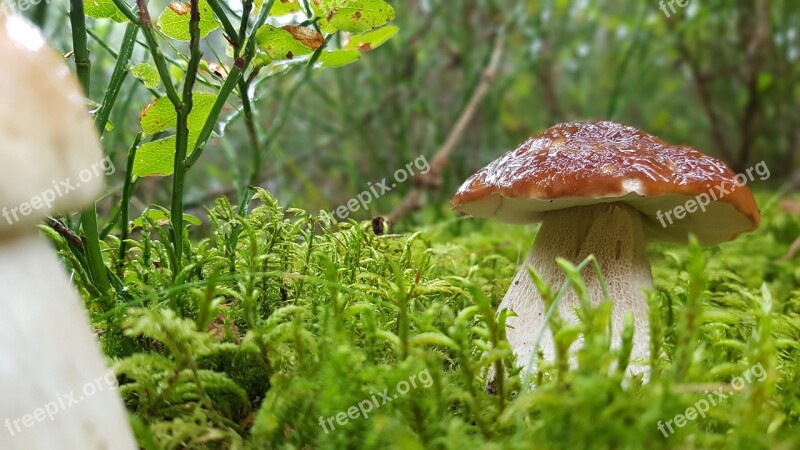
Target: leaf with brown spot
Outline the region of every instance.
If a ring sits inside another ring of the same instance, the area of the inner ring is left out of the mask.
[[[362,33],[384,25],[395,18],[395,10],[384,0],[324,0],[320,2],[312,1],[312,8],[315,15],[321,19],[318,23],[323,32],[330,33],[337,31],[344,31],[352,33]]]
[[[276,0],[270,12],[270,16],[280,16],[302,11],[303,6],[299,0]],[[257,15],[258,11],[260,8],[264,1],[261,0],[256,2],[256,9],[253,13]]]
[[[181,2],[171,2],[168,6],[172,11],[179,15],[183,15],[187,14],[191,12],[191,6],[189,3]]]
[[[363,34],[351,36],[348,41],[344,46],[345,49],[353,49],[361,51],[368,51],[373,50],[382,45],[397,34],[400,29],[396,26],[386,26]]]
[[[169,3],[157,21],[158,26],[164,34],[174,39],[188,42],[190,38],[189,26],[191,14],[191,4],[188,2],[180,2],[177,1]],[[214,14],[206,0],[198,0],[198,5],[200,17],[199,28],[201,38],[205,37],[220,26]]]
[[[149,111],[156,103],[158,99],[152,99],[148,104],[144,106],[140,112],[139,116],[140,122],[143,122]]]
[[[304,27],[296,25],[288,25],[281,27],[290,33],[294,38],[313,50],[318,49],[324,42],[324,37],[314,29],[308,27]]]
[[[279,28],[269,25],[265,25],[256,32],[256,40],[258,44],[259,55],[256,61],[258,65],[268,64],[273,61],[278,60],[290,59],[313,53],[313,49],[306,42],[316,46],[317,49],[322,42],[317,42],[317,38],[322,39],[321,35],[317,37],[312,35],[307,31],[303,31],[304,27],[292,26]],[[296,35],[304,39],[304,41],[295,37]],[[318,35],[315,31],[311,30],[314,33]]]
[[[361,54],[359,51],[351,49],[338,49],[328,52],[324,52],[320,55],[319,62],[321,63],[322,67],[329,68],[341,67],[355,62],[361,58]]]

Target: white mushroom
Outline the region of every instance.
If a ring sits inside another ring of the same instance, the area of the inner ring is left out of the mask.
[[[0,309],[3,313],[0,341],[0,446],[3,450],[58,449],[136,449],[123,404],[115,389],[115,378],[109,373],[79,296],[71,284],[52,247],[37,231],[36,224],[49,214],[77,210],[92,203],[102,187],[102,171],[97,175],[102,153],[79,86],[60,57],[47,47],[38,30],[17,15],[0,12],[0,60],[5,63],[0,76],[0,212]]]
[[[686,146],[673,146],[634,128],[610,122],[557,124],[481,169],[464,183],[450,203],[455,210],[478,217],[494,217],[509,223],[542,223],[533,247],[513,281],[499,308],[514,311],[518,317],[508,317],[506,335],[519,364],[531,370],[537,338],[546,360],[553,361],[555,354],[552,333],[547,326],[545,306],[527,271],[527,266],[535,269],[549,285],[559,288],[565,277],[554,261],[559,256],[576,264],[593,254],[598,260],[612,301],[612,348],[619,348],[626,313],[630,312],[634,320],[634,332],[629,373],[646,375],[650,354],[649,320],[645,289],[652,287],[651,271],[645,252],[645,235],[656,238],[685,241],[689,232],[695,233],[701,243],[712,245],[735,238],[738,234],[757,228],[760,215],[750,190],[735,185],[735,174],[721,162]],[[580,302],[574,292],[569,289],[558,305],[559,314],[567,323],[575,323]],[[586,269],[583,274],[592,304],[603,301],[603,291],[593,270]],[[726,186],[727,195],[716,195],[719,184]],[[683,208],[680,218],[671,214]],[[580,338],[570,351],[580,348]],[[694,214],[686,214],[691,203]]]

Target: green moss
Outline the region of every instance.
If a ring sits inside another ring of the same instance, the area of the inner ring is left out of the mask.
[[[535,229],[464,219],[443,222],[411,235],[375,236],[368,224],[349,223],[332,230],[327,218],[280,208],[268,192],[257,193],[258,206],[243,218],[223,199],[210,212],[213,235],[189,247],[181,274],[173,273],[164,228],[146,219],[144,235],[134,241],[120,272],[128,291],[109,316],[88,305],[121,381],[120,391],[137,418],[137,432],[143,444],[149,437],[165,448],[525,448],[798,448],[800,441],[800,271],[796,261],[781,260],[800,230],[800,219],[782,214],[765,194],[764,223],[759,231],[712,249],[661,244],[649,246],[656,285],[651,297],[656,354],[648,384],[608,369],[625,358],[624,352],[609,349],[602,325],[609,319],[606,305],[584,311],[586,343],[577,369],[557,364],[536,375],[534,389],[524,389],[495,310],[534,237]],[[762,367],[745,386],[678,428],[674,419],[721,387],[731,392],[731,382],[751,368]],[[506,376],[499,396],[484,391],[487,367],[503,368]],[[671,421],[675,434],[659,432],[658,422]],[[408,383],[408,393],[393,398]]]

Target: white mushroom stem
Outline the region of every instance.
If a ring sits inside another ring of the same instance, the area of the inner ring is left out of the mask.
[[[607,285],[609,295],[613,301],[612,326],[612,348],[620,348],[625,313],[632,313],[635,326],[629,373],[646,373],[650,350],[648,307],[644,290],[652,287],[652,277],[645,251],[641,214],[623,203],[606,203],[547,212],[532,249],[513,281],[500,307],[515,311],[518,316],[507,318],[507,338],[517,358],[517,364],[531,369],[528,364],[535,364],[534,347],[542,329],[544,333],[539,344],[547,361],[554,361],[555,351],[552,333],[545,323],[546,308],[526,269],[530,265],[556,291],[566,279],[555,261],[558,256],[577,264],[592,254],[597,258]],[[581,306],[573,289],[568,289],[558,305],[558,310],[565,323],[577,323],[576,312]],[[603,300],[603,291],[593,268],[587,268],[582,272],[593,306]],[[570,348],[571,353],[581,346],[581,339]]]
[[[50,449],[136,449],[123,405],[116,391],[116,380],[108,371],[80,299],[71,285],[52,248],[44,237],[33,231],[18,235],[0,234],[0,309],[3,313],[3,324],[0,328],[0,426],[0,448],[5,450]]]

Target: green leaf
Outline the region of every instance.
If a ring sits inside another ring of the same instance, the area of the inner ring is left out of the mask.
[[[341,49],[328,52],[323,52],[320,56],[319,61],[323,67],[332,68],[344,66],[353,63],[361,58],[361,54],[358,50],[346,49]]]
[[[167,138],[149,142],[141,145],[136,154],[133,167],[133,174],[139,177],[156,176],[168,176],[172,174],[174,170],[174,162],[176,139],[175,135]]]
[[[174,106],[167,97],[162,97],[153,101],[144,107],[140,114],[140,121],[143,131],[148,134],[153,134],[171,129],[176,127],[177,119],[177,114]],[[188,123],[190,140],[198,134],[210,112],[211,108],[217,97],[217,94],[205,93],[193,93],[192,97],[193,103],[193,107],[187,121]]]
[[[177,40],[186,41],[190,41],[190,33],[189,28],[191,7],[189,2],[180,2],[176,1],[169,4],[158,20],[158,24],[163,33],[172,38]],[[200,38],[206,37],[212,31],[216,29],[220,26],[206,0],[199,0],[200,20],[199,24]]]
[[[143,144],[138,150],[134,161],[133,172],[136,176],[142,177],[151,176],[167,176],[172,174],[174,170],[174,163],[176,136],[172,136]],[[177,115],[174,107],[167,97],[161,97],[144,107],[140,115],[141,128],[145,133],[152,134],[175,128],[177,120]],[[217,94],[203,93],[193,93],[193,108],[187,120],[189,132],[188,146],[191,153],[201,130],[210,113],[212,107],[217,98]]]
[[[162,97],[152,101],[143,108],[140,113],[140,123],[143,131],[148,134],[153,134],[171,129],[176,126],[177,116],[174,106],[167,97]]]
[[[370,51],[382,45],[397,34],[400,28],[396,26],[387,26],[364,34],[351,36],[348,43],[343,47],[346,49],[353,49],[363,51]]]
[[[312,29],[298,26],[290,25],[280,28],[269,25],[265,25],[258,30],[256,34],[256,41],[259,48],[266,56],[265,64],[275,60],[293,59],[295,57],[310,54],[324,42],[324,38]]]
[[[147,217],[160,225],[168,225],[171,219],[165,212],[158,209],[148,209],[138,218],[132,222],[133,229],[143,226],[145,217]],[[183,218],[185,222],[197,226],[202,225],[202,222],[198,217],[187,214],[183,214]]]
[[[325,33],[332,33],[338,30],[354,33],[362,33],[384,25],[395,19],[395,10],[383,0],[322,0],[310,2],[315,14],[320,17],[319,26]]]
[[[301,11],[303,10],[303,6],[300,0],[276,0],[269,15],[277,17]],[[253,16],[257,16],[259,11],[265,0],[256,0],[254,3],[254,9],[252,13]]]
[[[84,0],[84,11],[87,16],[98,19],[110,19],[116,22],[122,23],[128,20],[125,16],[116,6],[112,0]]]
[[[145,63],[141,63],[131,67],[131,72],[134,77],[143,81],[146,88],[151,89],[156,88],[160,83],[160,77],[155,66]]]

